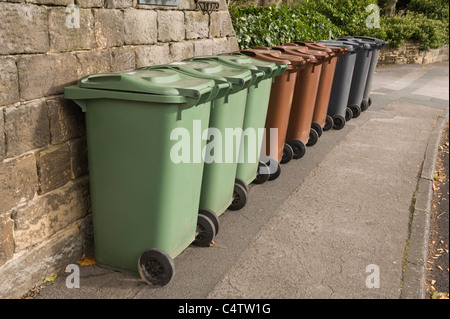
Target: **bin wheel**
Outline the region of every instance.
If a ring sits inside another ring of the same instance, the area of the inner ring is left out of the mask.
[[[173,260],[166,252],[160,249],[155,249],[148,250],[141,254],[138,260],[138,269],[141,279],[148,284],[153,285],[157,285],[162,286],[166,285],[171,281],[174,276],[175,272],[175,268]]]
[[[281,164],[276,161],[272,159],[270,159],[269,164],[270,162],[269,169],[270,171],[270,167],[276,166],[277,167],[275,171],[276,172],[271,172],[269,177],[269,181],[275,180],[276,179],[280,176],[281,172]]]
[[[301,141],[296,139],[294,140],[293,140],[288,143],[292,148],[294,153],[293,158],[296,159],[302,158],[305,155],[306,151],[306,147],[304,143]]]
[[[216,213],[211,210],[207,209],[200,209],[199,211],[199,215],[201,215],[205,216],[211,220],[213,224],[215,229],[215,233],[214,236],[216,236],[218,234],[219,230],[219,219]]]
[[[270,174],[269,168],[268,165],[262,162],[259,162],[257,175],[255,179],[254,178],[253,183],[258,184],[262,184],[269,180]]]
[[[323,128],[322,127],[319,123],[315,122],[312,122],[311,127],[313,129],[318,133],[318,137],[321,137],[323,132]]]
[[[308,143],[307,142],[306,146],[314,146],[317,142],[319,138],[319,134],[318,133],[315,129],[311,129],[310,132]]]
[[[349,107],[351,110],[353,115],[352,118],[356,118],[360,116],[362,109],[359,105],[350,105]]]
[[[346,121],[344,117],[340,115],[334,115],[333,118],[334,125],[333,126],[334,129],[339,130],[343,128],[345,126],[346,122]]]
[[[207,216],[199,213],[197,221],[197,226],[195,239],[193,243],[194,245],[202,247],[208,247],[215,237],[216,231],[213,221]]]
[[[232,202],[228,208],[229,209],[234,211],[242,209],[245,205],[247,201],[248,194],[246,190],[242,185],[235,183],[234,187],[233,196]]]
[[[235,183],[237,183],[244,187],[247,192],[249,191],[248,185],[240,178],[236,178],[235,181]]]
[[[333,118],[331,116],[327,115],[326,117],[325,126],[323,128],[324,131],[327,131],[331,129],[331,127],[332,129],[334,124],[333,122]]]
[[[370,105],[371,103],[371,100],[370,97],[368,101],[367,101],[363,99],[361,103],[361,107],[360,105],[361,111],[366,111]],[[370,104],[369,103],[370,101]]]
[[[345,120],[348,121],[352,119],[353,117],[353,113],[351,109],[349,108],[351,107],[347,107],[346,110],[345,116]]]
[[[368,99],[368,107],[371,106],[373,101],[372,100],[370,96]]]
[[[293,150],[291,146],[289,144],[285,143],[284,145],[282,157],[281,164],[285,164],[291,161],[293,157]]]

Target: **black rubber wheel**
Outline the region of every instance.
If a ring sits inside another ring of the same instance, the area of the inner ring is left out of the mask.
[[[293,158],[296,159],[302,158],[305,155],[306,151],[306,145],[301,141],[296,139],[294,140],[293,140],[288,143],[292,148],[294,153]]]
[[[199,214],[198,216],[196,234],[193,244],[194,245],[202,247],[208,247],[215,237],[216,231],[213,221],[208,217],[202,214]]]
[[[316,122],[312,122],[311,127],[313,129],[318,133],[318,137],[322,137],[321,136],[323,132],[323,129],[321,125],[320,124]]]
[[[334,125],[333,126],[334,129],[339,130],[345,127],[346,121],[344,117],[340,115],[334,115],[333,118]]]
[[[270,159],[270,161],[269,170],[274,167],[276,167],[275,171],[270,173],[269,180],[270,181],[277,179],[280,176],[281,172],[281,164],[276,161],[272,159]]]
[[[309,137],[308,141],[309,142],[305,145],[309,147],[311,146],[314,146],[317,142],[319,138],[319,134],[318,133],[315,129],[312,129],[311,128]]]
[[[233,211],[239,210],[243,208],[246,204],[248,195],[248,193],[244,187],[242,185],[235,183],[234,187],[233,196],[232,202],[228,208],[229,209]]]
[[[167,285],[171,281],[174,276],[175,272],[175,268],[173,260],[166,252],[160,249],[150,249],[141,254],[138,260],[138,270],[142,280],[148,284],[162,286]]]
[[[353,117],[353,113],[351,109],[349,108],[351,107],[347,107],[346,110],[345,116],[345,120],[348,121],[352,119]]]
[[[368,109],[369,105],[370,105],[368,101],[364,100],[362,100],[360,108],[361,108],[361,111],[366,111]],[[371,101],[370,97],[369,100],[370,101]]]
[[[285,143],[284,145],[282,157],[281,164],[285,164],[291,161],[293,157],[293,150],[291,146],[289,144]]]
[[[207,209],[200,209],[199,211],[199,215],[201,215],[205,216],[211,220],[215,228],[215,232],[214,236],[218,236],[217,235],[219,231],[219,223],[220,225],[219,219],[216,213],[211,210]]]
[[[368,99],[368,107],[371,106],[373,101],[372,100],[370,96]]]
[[[325,126],[323,128],[324,131],[328,131],[329,130],[332,128],[333,128],[334,122],[333,123],[333,118],[331,116],[327,115],[326,117]]]
[[[248,185],[241,179],[240,178],[236,178],[235,181],[235,183],[237,183],[244,187],[248,193],[249,190]]]
[[[360,116],[361,112],[361,107],[358,105],[350,105],[349,107],[351,110],[353,115],[352,118],[356,118]]]
[[[270,176],[270,171],[268,165],[262,162],[259,162],[257,175],[255,179],[253,181],[254,184],[262,184],[268,181]]]

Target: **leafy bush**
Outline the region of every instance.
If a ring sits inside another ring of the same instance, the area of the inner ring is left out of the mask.
[[[272,46],[296,40],[300,41],[335,38],[342,34],[341,30],[331,23],[331,21],[318,12],[312,11],[301,5],[295,6],[281,6],[279,9],[274,6],[260,7],[253,6],[241,7],[231,6],[229,9],[238,41],[242,49],[254,46]]]
[[[427,17],[431,19],[442,20],[448,23],[449,19],[449,0],[411,0],[408,6],[408,10],[423,14]]]

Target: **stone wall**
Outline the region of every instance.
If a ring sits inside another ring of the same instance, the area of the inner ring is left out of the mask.
[[[89,182],[85,133],[84,115],[74,103],[63,98],[63,88],[74,83],[83,76],[94,73],[127,70],[143,66],[169,62],[200,55],[209,55],[238,50],[237,43],[225,0],[221,0],[219,11],[208,16],[195,9],[194,0],[181,0],[178,7],[139,5],[136,0],[0,0],[0,279],[0,298],[19,297],[47,277],[63,270],[66,265],[77,260],[92,242],[92,230],[90,224]],[[68,26],[77,26],[77,21],[71,18],[72,11],[67,8],[70,3],[79,7],[79,29]]]
[[[406,40],[403,45],[399,48],[395,49],[387,45],[380,50],[379,65],[402,64],[426,64],[439,62],[449,60],[449,47],[450,46],[446,45],[439,49],[423,50],[425,51],[419,50],[419,45],[415,42]]]

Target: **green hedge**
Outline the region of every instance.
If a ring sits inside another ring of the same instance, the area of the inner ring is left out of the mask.
[[[381,14],[379,28],[368,28],[365,23],[369,13],[365,9],[370,4],[377,4],[377,0],[304,0],[303,4],[282,6],[278,9],[274,6],[262,7],[249,6],[245,7],[231,6],[229,9],[240,47],[247,48],[260,45],[271,46],[295,40],[308,40],[333,39],[343,35],[363,35],[376,37],[386,40],[393,47],[398,47],[402,45],[405,39],[418,40],[421,49],[437,48],[449,43],[448,0],[411,0],[408,4],[404,1],[408,9],[405,16],[386,17]]]
[[[296,40],[300,41],[335,38],[341,35],[342,31],[330,22],[326,17],[319,13],[300,5],[301,6],[283,6],[279,9],[274,6],[259,7],[253,6],[243,7],[231,6],[229,9],[238,41],[241,49],[248,48],[255,46],[272,46]]]

